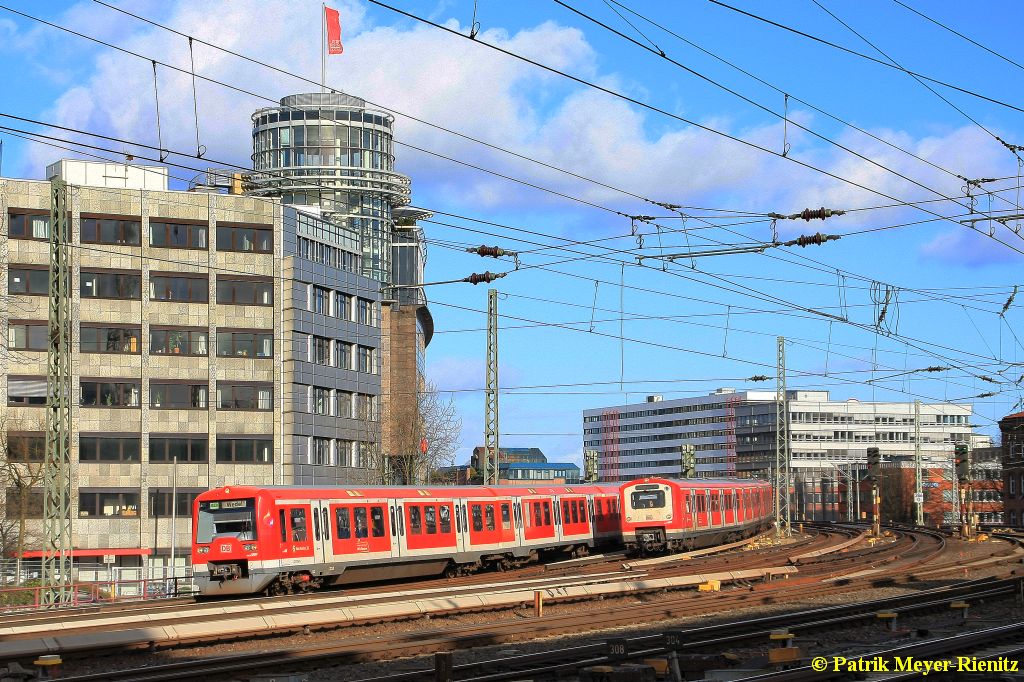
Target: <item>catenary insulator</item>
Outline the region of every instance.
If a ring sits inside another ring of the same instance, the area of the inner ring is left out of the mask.
[[[461,280],[475,285],[479,283],[488,283],[500,278],[504,277],[507,273],[492,273],[488,271],[483,273],[473,273],[469,276]]]
[[[470,247],[465,250],[468,252],[475,253],[481,256],[487,257],[487,256],[496,258],[503,256],[512,256],[516,255],[516,252],[510,251],[497,246],[490,246],[482,245],[478,247]]]
[[[820,245],[826,242],[840,239],[840,235],[826,235],[819,232],[812,235],[802,235],[795,239],[786,242],[782,245],[789,246],[797,246],[804,247],[808,245]]]

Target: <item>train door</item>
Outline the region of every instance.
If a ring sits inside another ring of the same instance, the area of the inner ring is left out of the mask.
[[[695,523],[695,506],[694,508],[695,496],[692,490],[686,489],[681,491],[680,498],[680,505],[681,527],[685,529],[694,527]]]
[[[724,521],[726,525],[734,525],[736,522],[735,491],[731,489],[723,491],[723,510]]]
[[[331,533],[329,503],[325,501],[313,500],[310,507],[313,530],[314,563],[325,563],[333,559],[334,553],[331,543]]]
[[[707,490],[694,490],[697,526],[699,528],[707,528],[710,526],[709,503],[709,495]]]
[[[391,499],[387,501],[388,517],[388,537],[392,556],[397,557],[405,555],[402,549],[401,537],[399,534],[399,525],[401,509],[398,505],[398,500]]]

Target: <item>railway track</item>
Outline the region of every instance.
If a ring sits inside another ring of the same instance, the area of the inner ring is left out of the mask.
[[[323,663],[334,665],[501,643],[552,633],[562,634],[591,628],[582,626],[578,615],[566,615],[538,621],[420,631],[403,638],[364,638],[323,646],[253,652],[194,661],[188,661],[64,678],[66,682],[98,682],[102,680],[136,680],[143,682],[192,679],[286,666],[291,669]],[[806,610],[674,631],[680,643],[678,651],[695,651],[766,639],[770,632],[781,627],[812,631],[841,627],[871,619],[878,610],[895,609],[905,614],[947,608],[951,599],[996,599],[1021,590],[1019,579],[997,581],[974,581],[897,597]],[[483,663],[456,665],[456,678],[484,682],[519,679],[526,675],[551,675],[583,666],[609,662],[604,643],[562,648],[538,654],[505,657]],[[591,627],[605,628],[651,618],[681,615],[684,610],[661,603],[616,609],[616,614],[588,615]],[[661,636],[646,636],[625,639],[628,651],[639,658],[667,653]],[[433,678],[433,670],[421,670],[374,678],[375,682],[411,682]]]
[[[118,673],[109,671],[100,676],[83,676],[67,679],[185,679],[232,671],[251,671],[265,659],[299,664],[315,660],[362,661],[398,657],[439,650],[535,638],[546,635],[588,631],[766,604],[776,604],[806,596],[812,583],[815,594],[839,593],[872,585],[916,581],[915,571],[926,565],[931,573],[946,567],[954,571],[958,560],[938,561],[946,548],[946,537],[933,531],[908,533],[897,530],[891,538],[872,547],[847,547],[841,555],[807,556],[847,544],[862,528],[815,528],[817,534],[788,545],[671,562],[650,568],[648,577],[681,575],[717,568],[739,570],[752,565],[769,563],[792,556],[800,569],[796,577],[783,581],[750,585],[713,594],[686,592],[659,593],[655,601],[623,605],[619,599],[610,613],[589,610],[586,618],[571,614],[469,627],[448,627],[435,633],[420,631],[412,637],[347,639],[345,644],[299,650],[257,651],[202,661],[173,663]],[[609,562],[621,562],[621,557],[574,567],[580,574],[572,579],[583,582],[637,577],[637,572],[607,571]],[[321,594],[286,604],[279,599],[255,600],[249,605],[262,611],[278,609],[310,610],[320,597],[319,609],[332,609],[331,596]],[[474,576],[472,581],[424,581],[445,584],[441,591],[450,596],[454,589],[480,592],[488,584],[478,582],[486,576]],[[345,598],[387,603],[387,597],[370,588],[350,592]],[[992,560],[1014,559],[1010,546],[990,553]],[[241,612],[236,602],[198,605]],[[302,631],[301,617],[277,632]],[[125,647],[114,630],[109,651]],[[539,578],[517,582],[538,586],[546,584]],[[390,619],[386,614],[369,620],[374,623]],[[547,581],[565,580],[548,572]],[[211,672],[194,672],[205,665],[211,666]],[[195,613],[177,616],[194,621]],[[568,563],[555,571],[574,568]],[[419,591],[430,594],[430,588],[424,587]],[[97,646],[103,633],[97,631]],[[205,637],[211,643],[219,638]],[[491,588],[509,587],[506,583]],[[108,622],[105,627],[119,627]]]

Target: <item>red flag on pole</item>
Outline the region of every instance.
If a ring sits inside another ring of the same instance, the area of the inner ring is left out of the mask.
[[[340,16],[338,10],[324,6],[327,41],[327,54],[343,54],[343,46],[341,40],[341,33]]]

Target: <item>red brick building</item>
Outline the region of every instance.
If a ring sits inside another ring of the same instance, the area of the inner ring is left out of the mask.
[[[1005,525],[1015,528],[1024,528],[1024,411],[1005,416],[999,423],[1001,433],[1003,474],[1005,493]]]

